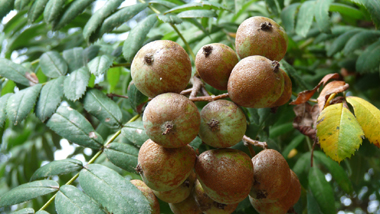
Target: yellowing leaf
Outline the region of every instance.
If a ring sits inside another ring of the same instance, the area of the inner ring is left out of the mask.
[[[318,118],[317,125],[317,135],[321,147],[326,154],[328,156],[334,160],[339,162],[345,158],[349,157],[358,149],[362,142],[363,131],[360,126],[354,115],[346,108],[344,108],[342,103],[329,106],[323,110]]]
[[[347,96],[347,100],[353,107],[356,118],[364,132],[367,139],[378,147],[380,147],[380,110],[378,109],[370,103],[363,99],[358,97],[349,96],[348,98]]]

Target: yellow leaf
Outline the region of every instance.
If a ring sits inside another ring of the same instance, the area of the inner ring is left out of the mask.
[[[317,135],[321,147],[327,156],[338,162],[346,158],[351,156],[360,146],[362,142],[362,137],[364,133],[354,115],[346,108],[344,108],[342,103],[327,106],[321,113],[318,118],[317,125]]]
[[[370,142],[374,144],[378,147],[380,147],[380,110],[378,109],[370,103],[363,99],[358,97],[350,96],[348,98],[347,96],[347,101],[353,106],[355,115],[357,120],[362,128],[365,134],[365,136]]]

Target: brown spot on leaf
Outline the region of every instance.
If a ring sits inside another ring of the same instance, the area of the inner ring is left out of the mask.
[[[89,135],[89,137],[93,139],[97,139],[98,138],[96,134],[94,133],[96,132],[90,132]]]

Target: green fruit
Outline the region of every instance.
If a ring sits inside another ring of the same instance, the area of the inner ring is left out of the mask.
[[[220,90],[226,90],[229,76],[233,68],[239,61],[237,55],[233,49],[226,45],[219,43],[214,43],[203,46],[198,52],[195,60],[195,64],[197,71],[202,79],[207,83],[213,87]]]
[[[179,148],[188,144],[197,136],[200,125],[200,114],[195,104],[186,97],[182,95],[173,93],[167,93],[156,96],[154,99],[152,99],[145,109],[143,117],[143,122],[146,133],[154,142],[168,148]]]
[[[234,68],[230,76],[228,83],[228,93],[231,100],[241,106],[252,108],[266,108],[271,106],[275,101],[279,99],[284,89],[284,78],[280,71],[278,61],[273,61],[261,56],[249,56],[240,61]]]
[[[203,212],[205,214],[229,214],[236,210],[238,203],[234,204],[223,204],[213,201],[204,191],[202,187],[202,186],[198,180],[197,179],[195,184],[194,191],[194,196],[195,200],[200,208]]]
[[[136,170],[139,172],[144,182],[152,189],[158,191],[167,191],[175,189],[183,183],[190,174],[195,164],[196,156],[194,149],[190,146],[186,146],[179,148],[165,148],[155,143],[149,139],[141,146],[138,156],[138,165]]]
[[[149,43],[142,47],[135,56],[131,65],[131,75],[136,87],[144,94],[150,97],[154,97],[159,94],[169,92],[173,92],[178,93],[185,89],[191,77],[191,64],[189,56],[183,48],[175,42],[167,40],[158,40]]]
[[[185,200],[179,203],[169,203],[169,205],[171,209],[174,214],[202,214],[202,212],[198,206],[193,196],[191,195],[189,195]]]
[[[237,105],[230,101],[224,100],[219,100],[208,103],[202,110],[201,113],[201,123],[200,127],[199,136],[203,142],[213,147],[220,148],[225,148],[230,147],[236,144],[241,140],[245,133],[247,124],[245,115],[241,109]]]
[[[284,78],[284,89],[282,94],[279,99],[274,102],[271,107],[275,107],[280,106],[285,104],[290,100],[292,93],[292,83],[288,75],[284,70],[280,69],[281,72]]]
[[[131,180],[130,182],[139,189],[148,200],[151,208],[151,213],[154,214],[160,214],[160,207],[159,202],[152,191],[143,181],[139,180]]]
[[[198,179],[207,195],[213,200],[222,204],[233,204],[238,203],[246,198],[250,192],[253,181],[253,168],[251,160],[248,155],[241,151],[235,149],[225,148],[223,149],[209,150],[202,153],[198,158],[195,165],[195,169]]]
[[[264,17],[259,16],[255,16],[245,20],[240,25],[237,31],[235,43],[237,52],[240,58],[242,59],[246,57],[256,55],[260,55],[272,60],[280,61],[284,57],[287,50],[288,41],[287,36],[283,28],[271,19]]]
[[[178,187],[172,190],[168,191],[157,191],[153,190],[153,193],[160,199],[165,202],[170,203],[178,203],[185,200],[190,194],[193,189],[196,178],[196,174],[192,169],[190,176]]]
[[[284,158],[280,153],[275,150],[271,149],[265,149],[252,158],[253,167],[254,171],[254,176],[255,180],[252,187],[250,194],[253,198],[262,200],[267,203],[268,202],[273,202],[285,196],[289,190],[289,186],[291,179],[291,175],[290,170],[288,164]]]

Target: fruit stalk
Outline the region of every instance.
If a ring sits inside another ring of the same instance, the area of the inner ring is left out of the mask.
[[[260,147],[264,149],[267,149],[268,147],[266,142],[262,142],[254,140],[245,135],[244,135],[242,139],[243,142],[248,144],[252,144],[251,145]]]

